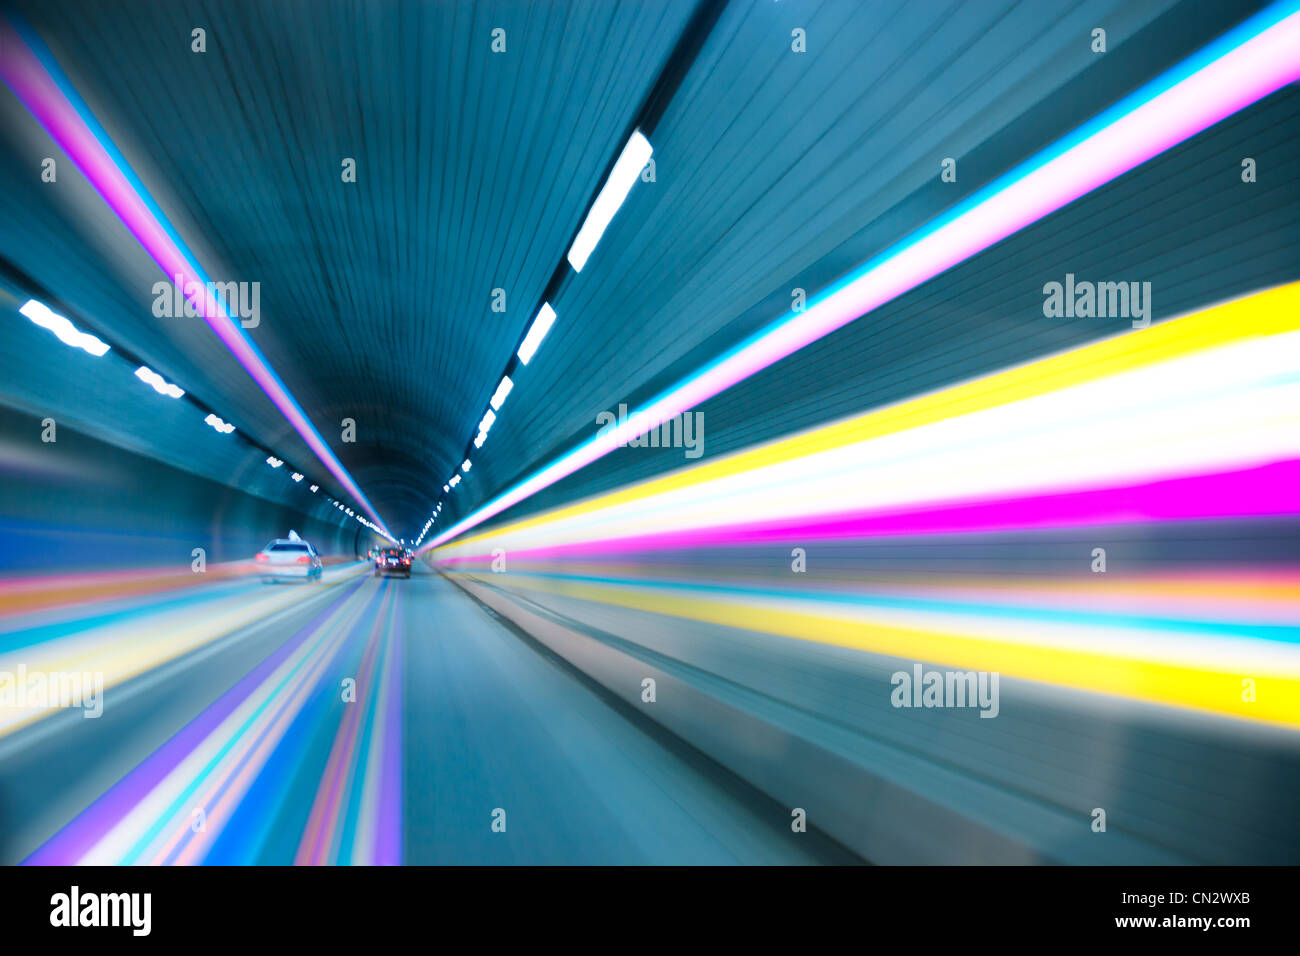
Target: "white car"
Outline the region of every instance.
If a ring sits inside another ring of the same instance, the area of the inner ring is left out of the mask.
[[[273,540],[255,556],[257,569],[264,583],[269,583],[283,579],[319,580],[323,570],[321,559],[312,546],[291,531],[289,538]]]

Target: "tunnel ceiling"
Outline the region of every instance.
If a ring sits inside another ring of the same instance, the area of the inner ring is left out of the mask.
[[[602,177],[693,8],[686,2],[453,4],[93,2],[20,7],[212,279],[260,282],[260,324],[249,334],[396,533],[427,515],[444,480],[460,462],[470,434]],[[75,306],[102,328],[261,440],[308,464],[315,459],[199,319],[156,319],[151,285],[163,276],[82,183],[74,203],[37,184],[6,197],[8,213],[38,226],[2,252],[18,269]],[[40,138],[7,152],[10,163],[29,163]],[[207,54],[190,51],[193,27],[207,30]],[[506,53],[491,53],[492,29],[505,28]],[[505,289],[506,312],[491,312],[493,289]],[[355,444],[341,441],[343,418],[355,420]],[[356,182],[343,182],[343,160],[356,160]],[[6,90],[9,130],[21,109]],[[10,182],[30,180],[26,169],[14,169]],[[43,155],[63,155],[48,140]],[[60,181],[80,179],[67,167]]]
[[[250,335],[396,534],[416,532],[440,495],[606,171],[696,11],[694,2],[410,3],[61,3],[58,9],[31,0],[18,5],[211,277],[261,283],[260,323]],[[1174,0],[944,4],[828,2],[726,4],[652,131],[657,181],[636,186],[584,272],[551,291],[559,319],[448,511],[453,518],[594,430],[594,415],[669,384],[790,308],[791,288],[821,289],[1234,24],[1255,5],[1206,0],[1196,18],[1173,18]],[[199,319],[156,319],[150,308],[159,271],[80,177],[69,169],[55,191],[32,175],[42,155],[62,155],[8,92],[3,95],[5,214],[29,225],[6,233],[0,257],[262,441],[312,466],[315,457]],[[814,365],[839,359],[843,377],[871,367],[873,380],[936,351],[925,336],[889,338],[863,326],[837,340],[835,355],[811,349],[778,388],[768,381],[763,415],[721,408],[709,438],[731,448],[801,422],[781,419],[778,396],[846,413],[862,405],[826,390],[842,382]],[[1008,332],[1006,309],[1034,309],[1033,288],[1007,280],[959,343],[984,359],[947,365],[965,375],[1069,345],[1076,333]],[[614,455],[566,483],[573,495],[658,466]],[[1086,235],[1036,259],[1042,236],[1006,253],[1055,274],[1091,249]],[[971,274],[957,271],[926,286],[923,309],[946,309]],[[1104,63],[1078,40],[1104,22],[1112,49]],[[939,161],[962,156],[958,184],[940,185]],[[1082,217],[1104,215],[1113,197],[1081,200]],[[791,26],[807,29],[809,55],[790,51]],[[190,51],[193,28],[207,30],[207,54]],[[356,443],[340,441],[341,419],[356,420]],[[506,29],[506,53],[490,52],[495,27]],[[356,183],[342,182],[343,159],[356,159]],[[496,288],[506,290],[506,312],[490,310]],[[908,393],[905,381],[869,401]]]

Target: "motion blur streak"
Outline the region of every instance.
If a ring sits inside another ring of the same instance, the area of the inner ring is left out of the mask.
[[[400,808],[384,807],[382,815],[376,782],[386,776],[381,791],[393,795],[401,790],[396,764],[388,758],[398,752],[396,744],[385,744],[385,729],[391,739],[399,726],[392,720],[400,711],[400,705],[388,699],[397,685],[398,668],[395,651],[401,641],[392,639],[394,591],[388,590],[372,627],[356,686],[376,689],[377,693],[365,693],[366,709],[353,708],[339,727],[296,860],[296,864],[396,862],[395,822],[400,819]],[[348,785],[361,770],[367,785],[352,790]],[[339,852],[346,830],[354,837],[347,841],[353,852]],[[376,836],[381,831],[386,834],[379,855],[375,856]],[[356,806],[348,814],[347,794],[354,793]]]
[[[70,614],[62,613],[5,620],[6,630],[0,634],[0,671],[14,672],[20,663],[29,671],[48,673],[102,673],[105,687],[112,687],[216,641],[223,636],[292,606],[297,596],[288,590],[250,596],[247,577],[225,584],[215,584],[196,595],[192,589],[171,602],[156,603],[146,599],[133,606],[115,603],[107,613]],[[0,738],[50,713],[36,701],[25,707],[0,708]],[[349,573],[345,570],[332,573],[326,580],[332,582]]]
[[[72,797],[80,809],[24,858],[28,864],[396,864],[404,862],[661,860],[803,862],[848,858],[816,839],[796,844],[727,788],[695,774],[682,775],[679,760],[574,680],[510,636],[452,586],[421,568],[409,582],[356,575],[368,564],[327,571],[326,585],[284,587],[284,608],[255,625],[213,640],[209,648],[148,671],[120,690],[99,721],[76,720],[76,727],[105,724],[105,750],[123,751],[103,793]],[[590,812],[544,824],[512,844],[495,838],[487,824],[493,802],[506,803],[528,822],[530,801],[547,807],[586,806]],[[159,713],[159,687],[185,687],[204,696],[215,684],[207,672],[239,675],[177,726],[171,721],[189,706],[176,698]],[[226,583],[197,586],[176,604],[200,628],[211,612],[202,594],[233,587]],[[411,621],[425,623],[434,607],[452,636],[447,642],[412,633]],[[157,733],[129,723],[139,709],[169,735],[140,748],[134,738]],[[88,611],[78,624],[88,641],[110,635],[101,615]],[[594,755],[605,772],[591,778],[581,763]],[[637,787],[647,774],[663,778],[655,788]],[[243,583],[245,601],[259,585]],[[630,823],[614,809],[630,808]]]
[[[0,617],[43,610],[70,608],[107,598],[124,599],[193,587],[194,575],[191,569],[168,566],[72,573],[6,577],[0,580]],[[208,562],[205,573],[209,582],[217,580],[241,580],[256,570],[256,564],[251,561]],[[336,556],[326,556],[322,561],[327,565],[339,563],[342,559]]]
[[[204,320],[343,487],[357,500],[376,524],[388,535],[382,519],[243,329],[232,319],[223,301],[214,295],[210,279],[188,251],[136,177],[55,64],[52,56],[35,34],[0,15],[0,77],[79,168],[126,227],[160,267],[169,282],[179,276],[179,284]]]
[[[31,857],[31,863],[244,863],[257,861],[274,835],[271,830],[296,794],[285,768],[311,769],[321,788],[304,827],[298,862],[399,863],[401,815],[400,727],[394,720],[400,712],[400,636],[395,634],[395,591],[390,583],[377,592],[353,582],[323,613],[298,632]],[[338,715],[342,675],[355,673],[355,706]],[[336,727],[332,748],[323,746]]]
[[[492,0],[495,50],[482,2],[7,0],[0,32],[0,638],[0,864],[819,864],[1297,864],[1300,853],[1300,145],[1300,0],[872,0],[564,0]],[[649,162],[625,163],[614,216],[591,212],[631,136]],[[586,221],[601,226],[597,243],[567,257]],[[163,296],[178,272],[198,297]],[[388,543],[421,551],[389,566]]]
[[[1300,325],[1300,284],[1291,284],[1194,313],[1136,333],[1127,333],[1057,356],[1051,357],[790,437],[544,515],[500,527],[439,550],[439,554],[457,554],[463,547],[545,526],[552,541],[556,522],[574,523],[581,516],[633,503],[637,513],[647,513],[651,498],[736,475],[763,475],[780,466],[783,480],[802,474],[807,481],[821,478],[808,464],[832,465],[812,455],[853,447],[910,430],[965,447],[981,440],[1014,438],[1033,452],[1049,432],[1068,420],[1086,426],[1105,416],[1163,413],[1149,401],[1135,402],[1128,388],[1149,389],[1186,402],[1247,389],[1272,388],[1294,381],[1296,330]],[[1293,414],[1295,405],[1248,411],[1251,418]],[[785,495],[785,508],[820,507],[798,495]],[[995,487],[1019,480],[1008,469],[1000,469]],[[921,430],[947,422],[946,432]],[[1094,468],[1110,468],[1110,462],[1095,462]],[[1039,429],[1026,435],[1025,425]],[[960,487],[970,487],[963,475]]]
[[[638,410],[647,422],[669,420],[1065,206],[1300,77],[1300,13],[1292,2],[1276,4],[1210,47],[1015,170],[809,301],[807,310],[789,314]],[[640,434],[645,428],[629,422],[587,442],[439,534],[423,550],[443,544],[593,462]],[[1208,54],[1216,57],[1202,66]]]
[[[700,585],[694,562],[671,574],[673,556],[700,549],[737,549],[891,537],[985,533],[1300,515],[1300,284],[1292,284],[836,424],[444,546],[436,552],[439,562],[463,575],[492,570],[495,551],[509,556],[510,585],[733,627],[1007,674],[1041,682],[1300,727],[1300,641],[1296,578],[1289,574],[1274,582],[1288,606],[1259,609],[1236,599],[1241,574],[1154,577],[1151,604],[1095,610],[1106,588],[1058,589],[1064,610],[1022,606],[1015,585],[953,596],[932,583],[904,600],[852,587],[810,595],[787,586]],[[658,551],[653,582],[637,582],[638,558]],[[1242,673],[1252,674],[1262,692],[1256,701],[1240,695]],[[1207,619],[1205,600],[1218,607]]]

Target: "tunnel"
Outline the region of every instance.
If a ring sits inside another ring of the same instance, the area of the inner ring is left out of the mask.
[[[224,0],[11,0],[0,8],[0,863],[50,865],[871,865],[1270,866],[1300,860],[1300,22],[1295,0],[784,0]]]

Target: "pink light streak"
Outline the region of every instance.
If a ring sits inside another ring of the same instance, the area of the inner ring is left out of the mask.
[[[0,19],[0,77],[69,157],[169,279],[181,275],[184,290],[197,283],[202,295],[190,298],[206,322],[331,473],[386,534],[388,530],[374,508],[251,342],[226,312],[140,196],[10,22]]]
[[[571,557],[585,554],[610,555],[652,551],[734,546],[787,540],[796,535],[808,540],[939,534],[986,533],[1043,528],[1226,518],[1244,518],[1300,514],[1300,459],[1235,471],[1169,479],[1118,487],[1103,487],[1024,496],[946,502],[918,507],[884,509],[782,519],[589,541],[538,548],[510,548],[511,560]],[[482,563],[487,554],[440,558],[447,565]]]
[[[841,327],[905,293],[1284,86],[1300,78],[1300,14],[1292,14],[1262,32],[890,258],[859,278],[715,365],[694,376],[637,413],[647,422],[669,420]],[[646,430],[630,421],[584,444],[439,534],[422,551],[441,545],[608,454]]]

